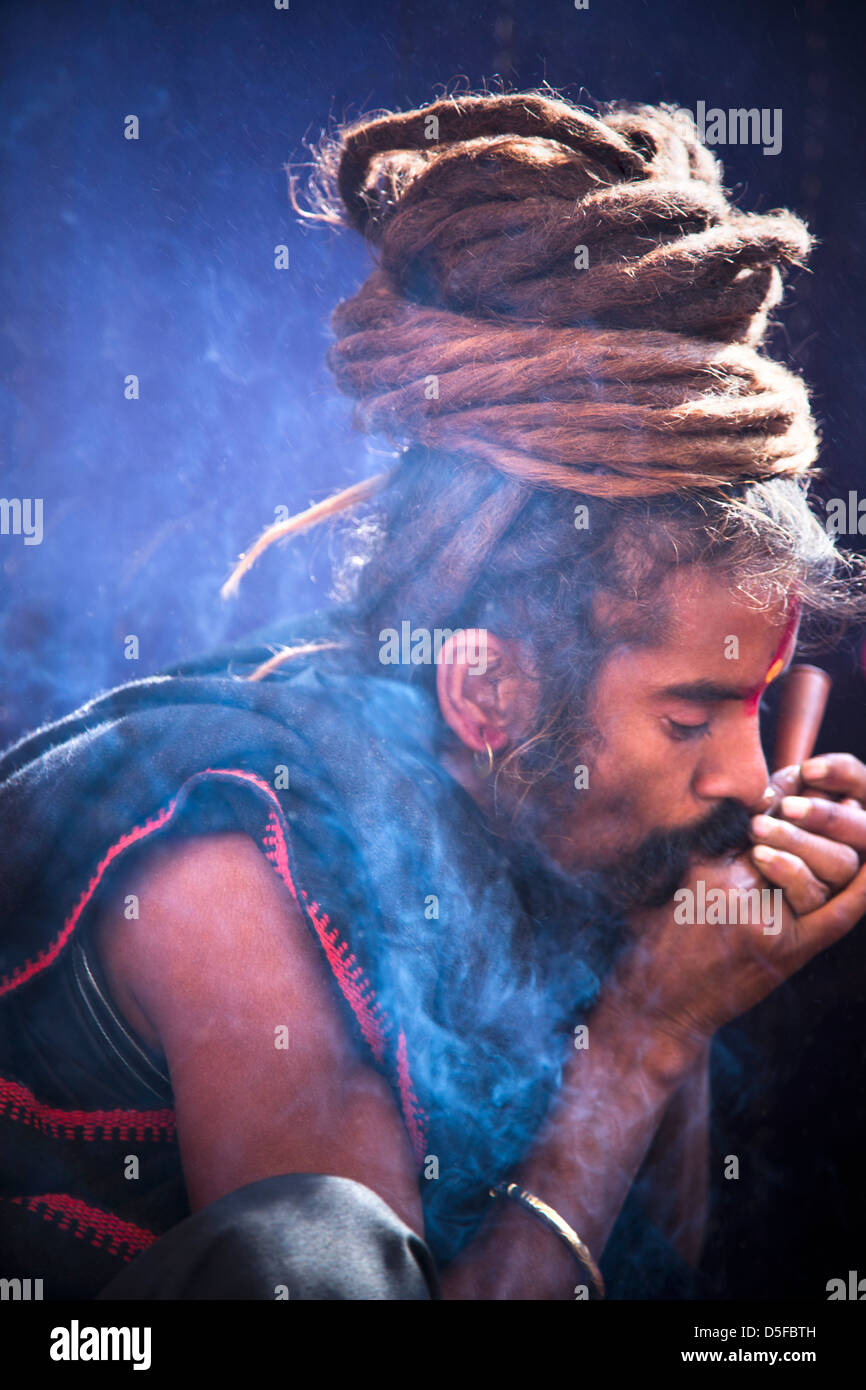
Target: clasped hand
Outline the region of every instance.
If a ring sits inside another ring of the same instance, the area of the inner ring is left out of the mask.
[[[832,905],[840,915],[839,926],[853,905],[845,891],[859,877],[866,854],[866,764],[849,754],[837,753],[809,759],[799,768],[786,768],[775,774],[771,782],[778,796],[768,812],[752,818],[753,847],[750,858],[766,880],[782,890],[791,910],[800,917]]]

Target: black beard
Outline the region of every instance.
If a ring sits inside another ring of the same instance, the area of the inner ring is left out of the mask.
[[[743,803],[727,798],[708,817],[696,826],[667,831],[653,831],[635,850],[625,856],[614,869],[602,871],[608,890],[622,912],[626,912],[637,906],[660,907],[670,900],[683,881],[693,859],[715,859],[743,851],[751,846],[750,829],[751,814]]]
[[[743,803],[731,798],[723,800],[708,816],[698,823],[671,830],[654,830],[632,850],[622,850],[613,866],[600,865],[592,869],[563,869],[552,859],[547,842],[552,827],[558,824],[558,808],[571,806],[571,777],[563,772],[561,760],[546,773],[544,797],[528,797],[519,804],[511,829],[509,852],[515,872],[523,859],[526,882],[534,876],[527,866],[532,862],[535,874],[546,875],[561,888],[569,883],[578,884],[606,901],[610,912],[621,919],[636,907],[658,908],[669,902],[686,877],[693,860],[711,860],[739,854],[751,847],[751,813]]]

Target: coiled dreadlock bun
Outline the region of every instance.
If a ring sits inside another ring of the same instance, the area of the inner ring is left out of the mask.
[[[459,96],[350,127],[319,173],[313,215],[354,225],[378,248],[379,265],[355,296],[339,305],[331,322],[338,339],[328,358],[340,389],[359,399],[358,422],[364,429],[476,457],[519,479],[604,496],[641,496],[806,471],[817,454],[817,438],[803,381],[759,351],[770,312],[781,299],[783,268],[805,262],[812,240],[804,224],[787,210],[760,215],[737,211],[723,193],[721,165],[700,142],[688,113],[645,106],[595,116],[543,95]]]
[[[771,312],[781,299],[783,270],[805,262],[813,240],[802,221],[784,209],[761,215],[738,211],[724,193],[720,163],[701,143],[689,114],[669,106],[616,106],[598,116],[541,92],[450,96],[412,111],[362,119],[320,142],[302,206],[290,179],[292,203],[302,217],[357,229],[376,248],[377,266],[356,294],[339,305],[331,318],[336,339],[328,358],[340,389],[357,399],[356,424],[416,453],[419,447],[491,470],[508,484],[488,521],[497,534],[519,508],[528,488],[565,489],[587,497],[638,498],[705,489],[723,495],[733,486],[778,476],[810,475],[819,445],[803,380],[761,350]],[[227,595],[267,545],[362,503],[388,481],[388,473],[368,479],[263,532],[222,589]]]

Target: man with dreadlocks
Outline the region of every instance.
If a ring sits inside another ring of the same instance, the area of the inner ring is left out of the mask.
[[[866,909],[866,766],[842,754],[803,764],[770,787],[758,727],[760,698],[814,620],[863,615],[862,588],[805,501],[818,443],[803,383],[760,347],[787,268],[805,261],[811,237],[791,213],[744,214],[727,201],[719,168],[681,112],[644,107],[589,114],[546,93],[449,97],[417,111],[360,121],[320,146],[304,216],[354,227],[377,249],[377,268],[336,314],[331,366],[366,427],[399,446],[393,469],[268,530],[239,565],[229,589],[269,543],[340,513],[355,515],[334,610],[107,694],[18,743],[0,760],[4,890],[0,1048],[4,1149],[2,1267],[6,1276],[43,1276],[46,1297],[556,1299],[601,1295],[685,1297],[698,1293],[707,1186],[708,1053],[715,1034],[852,928]],[[758,886],[781,892],[773,923],[683,928],[672,910],[674,890],[701,886],[734,896]],[[408,664],[380,661],[390,633],[410,633]]]

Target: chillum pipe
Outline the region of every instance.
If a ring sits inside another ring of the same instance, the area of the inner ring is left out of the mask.
[[[773,771],[792,765],[798,766],[811,755],[823,720],[833,680],[826,671],[811,665],[799,664],[791,666],[785,678],[780,703],[773,763]]]

